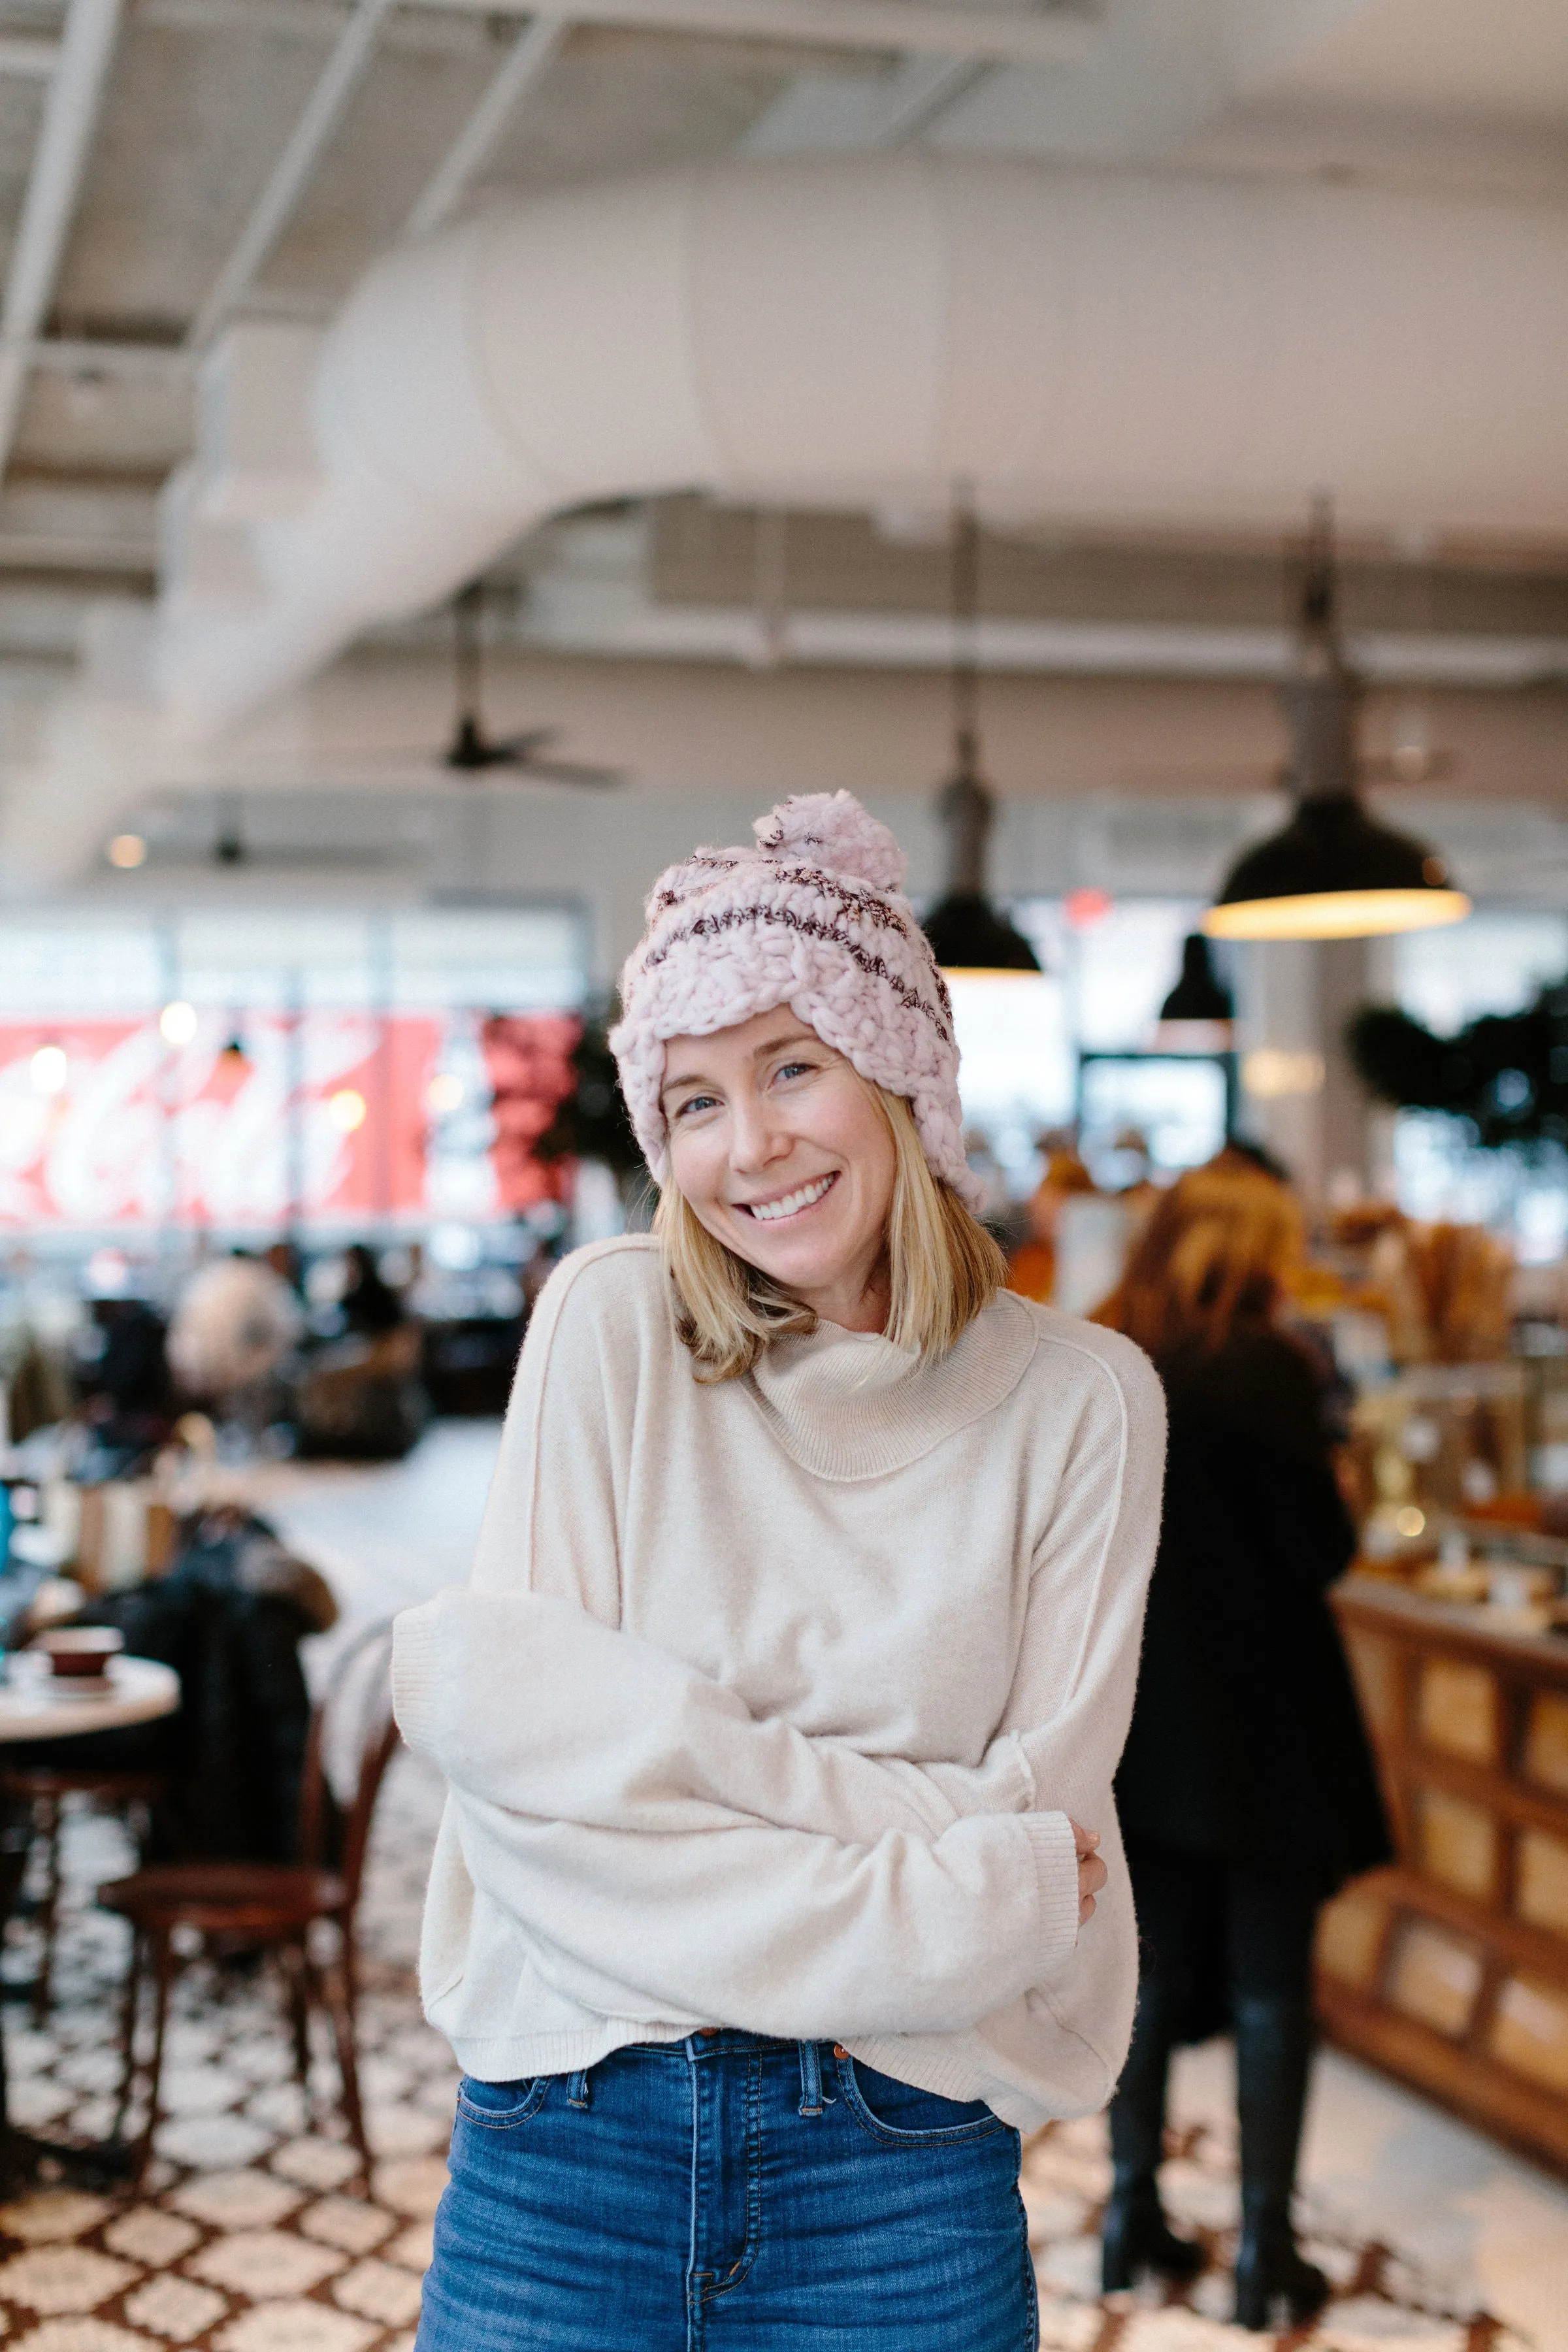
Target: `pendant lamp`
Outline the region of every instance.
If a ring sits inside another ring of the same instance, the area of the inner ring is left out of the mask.
[[[1202,1055],[1227,1052],[1233,1044],[1234,1005],[1233,994],[1215,971],[1206,935],[1201,932],[1189,935],[1184,942],[1182,972],[1162,1005],[1153,1040],[1155,1051]]]
[[[1296,809],[1285,828],[1242,854],[1204,920],[1209,936],[1247,940],[1320,940],[1354,938],[1439,927],[1459,921],[1471,911],[1469,898],[1453,886],[1445,861],[1426,845],[1380,824],[1363,807],[1357,794],[1356,716],[1362,683],[1344,660],[1336,625],[1331,536],[1326,500],[1314,505],[1296,672],[1282,694],[1291,740]]]
[[[936,809],[946,835],[946,879],[943,896],[926,916],[923,927],[938,963],[945,971],[963,977],[1038,972],[1041,966],[1029,942],[988,899],[984,886],[987,840],[994,813],[994,797],[979,773],[978,716],[978,671],[975,644],[978,572],[978,535],[972,499],[962,493],[955,498],[952,539],[953,647],[952,687],[954,740],[954,774],[937,794]]]

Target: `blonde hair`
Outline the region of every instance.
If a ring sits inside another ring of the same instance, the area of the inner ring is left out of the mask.
[[[929,1357],[944,1353],[1006,1282],[1006,1266],[997,1244],[928,1163],[908,1101],[861,1078],[885,1118],[895,1150],[895,1174],[886,1237],[891,1305],[884,1335],[897,1347]],[[784,1333],[814,1331],[818,1318],[812,1310],[710,1234],[672,1180],[662,1192],[653,1221],[673,1290],[677,1332],[696,1360],[698,1379],[717,1384],[749,1371],[771,1341]]]
[[[1289,1187],[1265,1174],[1222,1159],[1184,1174],[1158,1202],[1135,1243],[1118,1286],[1095,1312],[1094,1320],[1121,1331],[1157,1359],[1194,1340],[1209,1351],[1223,1347],[1237,1319],[1265,1319],[1273,1312],[1302,1245],[1301,1215]]]

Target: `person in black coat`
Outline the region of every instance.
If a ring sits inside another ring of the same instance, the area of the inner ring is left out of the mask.
[[[1329,2283],[1296,2249],[1290,2210],[1310,2058],[1310,1958],[1319,1907],[1349,1877],[1390,1857],[1375,1772],[1327,1592],[1354,1555],[1355,1533],[1332,1471],[1330,1381],[1315,1355],[1279,1323],[1284,1283],[1301,1249],[1300,1217],[1287,1186],[1225,1155],[1163,1195],[1100,1319],[1127,1333],[1151,1353],[1166,1388],[1170,1429],[1164,1520],[1149,1599],[1137,1698],[1116,1790],[1141,1929],[1141,1982],[1132,2047],[1110,2112],[1114,2181],[1102,2231],[1104,2287],[1129,2287],[1141,2269],[1189,2278],[1203,2265],[1200,2250],[1168,2230],[1158,2198],[1171,2049],[1232,2025],[1236,2036],[1243,2221],[1237,2259],[1237,2320],[1262,2327],[1278,2301],[1303,2321],[1327,2300]]]

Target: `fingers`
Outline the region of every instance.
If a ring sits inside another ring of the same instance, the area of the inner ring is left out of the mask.
[[[1080,1861],[1096,1852],[1100,1843],[1099,1833],[1087,1830],[1073,1820],[1070,1823],[1074,1835],[1076,1850]]]
[[[1096,1907],[1095,1897],[1108,1882],[1108,1873],[1105,1864],[1090,1851],[1080,1859],[1079,1868],[1079,1919],[1080,1927],[1092,1916]]]

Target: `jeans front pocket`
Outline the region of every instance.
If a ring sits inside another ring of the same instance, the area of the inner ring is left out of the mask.
[[[470,2123],[489,2130],[510,2129],[533,2116],[543,2104],[552,2077],[543,2075],[502,2082],[486,2082],[465,2076],[458,2085],[458,2113]]]
[[[847,2056],[837,2060],[838,2078],[848,2114],[876,2138],[891,2145],[937,2145],[971,2141],[1006,2132],[1008,2128],[984,2102],[956,2102],[879,2073]]]

